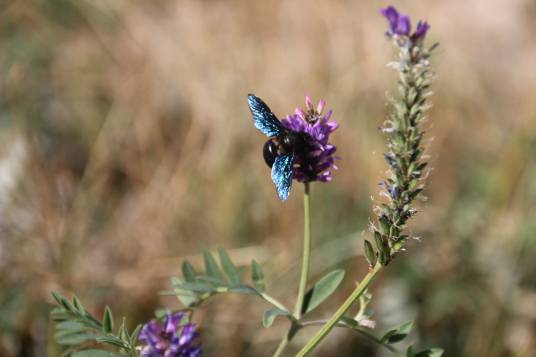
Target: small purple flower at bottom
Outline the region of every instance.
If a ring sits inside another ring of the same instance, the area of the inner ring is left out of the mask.
[[[339,158],[334,156],[336,149],[335,145],[329,143],[329,135],[338,128],[338,123],[329,120],[332,114],[331,110],[324,114],[325,101],[321,99],[315,109],[309,97],[307,95],[306,100],[306,110],[296,109],[295,114],[289,115],[285,119],[281,120],[282,125],[286,128],[296,133],[303,133],[304,144],[294,154],[293,178],[300,182],[310,182],[314,181],[325,182],[332,181],[331,170],[337,168],[334,161]]]
[[[188,323],[181,325],[181,321],[186,316],[182,310],[176,313],[168,313],[163,323],[161,323],[154,319],[143,326],[139,336],[139,341],[144,344],[141,351],[141,357],[201,357],[202,351],[199,342],[199,335],[194,324]]]
[[[388,34],[393,35],[404,36],[408,36],[414,42],[424,39],[425,36],[430,27],[427,22],[419,21],[417,25],[416,31],[410,35],[411,31],[411,22],[409,16],[402,14],[397,11],[395,7],[391,6],[380,10],[381,14],[386,18],[389,24],[389,29]]]

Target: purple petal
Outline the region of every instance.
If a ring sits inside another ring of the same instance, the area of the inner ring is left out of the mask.
[[[184,312],[169,313],[162,324],[156,320],[152,320],[145,324],[140,332],[139,341],[145,345],[141,347],[141,357],[170,357],[193,356],[191,357],[201,356],[201,351],[198,340],[199,335],[194,324],[188,323],[181,328],[180,324],[184,316]]]
[[[305,112],[302,110],[298,108],[295,110],[295,114],[301,119],[305,121],[306,120],[305,117]]]
[[[305,100],[306,108],[310,111],[314,110],[313,109],[313,105],[311,100],[309,96],[307,95]]]
[[[406,15],[399,13],[392,5],[387,8],[379,10],[383,16],[388,20],[389,28],[389,33],[395,35],[405,36],[409,36],[411,29],[411,23],[410,18]]]
[[[181,333],[181,335],[179,339],[179,345],[183,345],[188,344],[196,337],[196,334],[195,325],[191,324],[186,324],[188,325],[185,325]]]
[[[178,328],[182,319],[184,315],[184,313],[183,312],[179,312],[175,314],[169,313],[166,318],[164,324],[164,332],[170,334],[174,334]]]
[[[329,121],[330,117],[331,118],[333,112],[334,111],[330,109],[324,116],[325,117],[323,117],[326,122]]]
[[[326,103],[325,100],[321,99],[318,104],[317,109],[317,113],[321,114],[322,113]]]
[[[388,7],[380,10],[381,14],[388,20],[390,31],[391,33],[395,33],[395,29],[397,26],[399,15],[398,11],[392,6]]]
[[[394,31],[393,32],[398,35],[409,35],[409,34],[411,30],[411,25],[409,17],[405,15],[400,15]]]
[[[427,22],[419,21],[417,25],[417,28],[415,32],[412,36],[413,41],[417,40],[424,39],[428,30],[430,29],[430,25]]]

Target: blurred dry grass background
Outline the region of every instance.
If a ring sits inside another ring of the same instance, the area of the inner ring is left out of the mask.
[[[333,136],[342,157],[332,185],[313,185],[314,275],[336,266],[346,268],[345,288],[317,316],[327,316],[366,269],[360,250],[377,184],[385,168],[381,153],[385,144],[377,128],[386,115],[385,90],[394,88],[395,74],[385,66],[393,51],[382,35],[386,26],[377,9],[389,3],[376,1],[249,1],[3,0],[0,9],[0,356],[58,356],[48,316],[51,290],[78,294],[93,312],[100,314],[106,303],[133,324],[147,320],[158,306],[178,307],[176,300],[155,294],[167,287],[167,278],[179,272],[182,257],[197,255],[204,248],[228,247],[234,259],[246,265],[253,257],[265,263],[271,292],[290,304],[296,292],[302,222],[299,184],[286,204],[278,202],[260,153],[264,139],[252,126],[245,95],[251,91],[264,98],[280,116],[301,105],[305,94],[326,98],[342,128]],[[378,329],[416,318],[419,346],[442,346],[448,356],[533,356],[536,349],[536,104],[536,4],[533,0],[393,1],[415,18],[426,18],[432,26],[429,40],[442,42],[434,60],[437,75],[428,131],[432,166],[424,211],[415,218],[412,230],[424,238],[390,266],[373,288]],[[262,303],[237,296],[216,298],[195,317],[202,327],[206,356],[269,356],[282,329],[263,330],[260,324]],[[317,356],[386,356],[352,333],[336,330],[318,351]],[[295,340],[300,344],[307,336],[307,331]]]

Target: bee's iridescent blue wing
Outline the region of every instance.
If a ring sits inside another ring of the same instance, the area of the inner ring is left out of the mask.
[[[283,129],[281,123],[264,102],[259,98],[252,94],[248,94],[248,104],[252,114],[255,126],[258,129],[268,137],[274,137],[280,135]]]
[[[281,201],[285,201],[289,195],[292,183],[294,157],[293,153],[288,155],[281,155],[276,158],[274,163],[272,167],[271,177],[276,187],[277,192],[279,197]]]

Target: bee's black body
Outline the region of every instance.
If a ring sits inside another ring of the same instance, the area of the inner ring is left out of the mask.
[[[289,130],[283,130],[279,136],[271,138],[267,141],[265,143],[263,147],[263,156],[266,163],[271,168],[277,156],[283,155],[301,153],[306,147],[306,141],[304,135],[305,134],[292,132]]]

